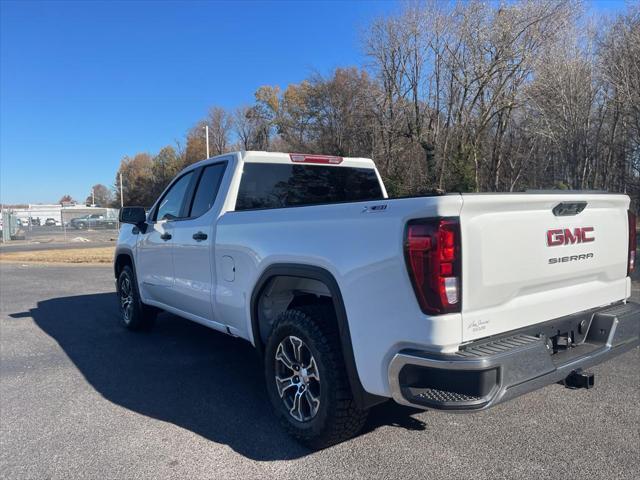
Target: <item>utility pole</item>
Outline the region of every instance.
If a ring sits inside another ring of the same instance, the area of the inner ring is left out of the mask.
[[[92,193],[91,191],[92,197],[92,206],[95,206],[95,192],[93,187],[92,189]]]
[[[120,195],[121,209],[123,206],[123,187],[122,174],[120,171]]]
[[[207,159],[210,158],[209,141],[209,133],[208,125],[205,125],[204,128],[205,128],[206,142],[206,157]]]

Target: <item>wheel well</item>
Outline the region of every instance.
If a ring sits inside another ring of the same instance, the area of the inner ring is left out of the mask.
[[[117,254],[114,265],[114,269],[115,277],[117,278],[125,265],[128,265],[133,268],[133,263],[131,258],[129,254],[125,253]]]
[[[326,302],[331,305],[334,316],[325,320],[335,322],[338,329],[343,356],[353,396],[360,408],[367,408],[385,401],[386,398],[369,393],[364,390],[357,371],[345,307],[339,286],[334,277],[329,271],[317,266],[284,263],[269,266],[259,279],[251,296],[250,310],[254,344],[262,356],[264,352],[264,343],[268,336],[275,320],[281,312],[293,306],[307,305],[311,302]]]
[[[315,304],[325,304],[334,309],[332,294],[327,286],[319,280],[303,277],[280,275],[270,278],[262,289],[256,302],[256,312],[258,331],[253,334],[259,334],[259,338],[253,338],[256,343],[265,344],[276,320],[281,313],[292,308]],[[326,320],[332,322],[337,322],[334,310],[334,315]]]

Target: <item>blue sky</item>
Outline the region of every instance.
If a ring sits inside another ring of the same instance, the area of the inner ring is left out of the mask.
[[[172,1],[110,2],[0,1],[0,201],[4,203],[55,202],[66,192],[82,202],[95,182],[112,185],[121,157],[143,151],[154,152],[175,140],[182,140],[186,131],[214,105],[232,108],[252,101],[254,92],[260,85],[281,85],[300,81],[314,71],[326,73],[336,67],[363,64],[360,37],[367,24],[377,16],[396,10],[399,4],[392,1],[324,1],[236,2]],[[611,0],[597,3],[596,10],[617,10],[625,4]]]

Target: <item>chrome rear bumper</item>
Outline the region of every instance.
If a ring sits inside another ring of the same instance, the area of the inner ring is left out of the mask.
[[[547,337],[534,333],[545,324],[517,331],[507,336],[475,342],[465,346],[455,354],[441,355],[415,350],[402,350],[394,356],[388,370],[389,381],[393,398],[398,403],[415,407],[465,411],[481,410],[550,384],[562,381],[575,370],[588,368],[620,354],[640,344],[640,305],[633,303],[624,303],[585,312],[554,321],[554,326],[559,325],[587,329],[576,346],[552,354]]]

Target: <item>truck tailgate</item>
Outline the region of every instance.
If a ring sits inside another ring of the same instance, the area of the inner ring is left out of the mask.
[[[460,217],[462,248],[462,338],[467,341],[512,330],[621,300],[628,296],[630,281],[627,276],[629,199],[626,195],[604,194],[464,194]],[[560,203],[570,211],[563,214],[553,211]],[[571,210],[577,206],[585,208],[577,214]]]

